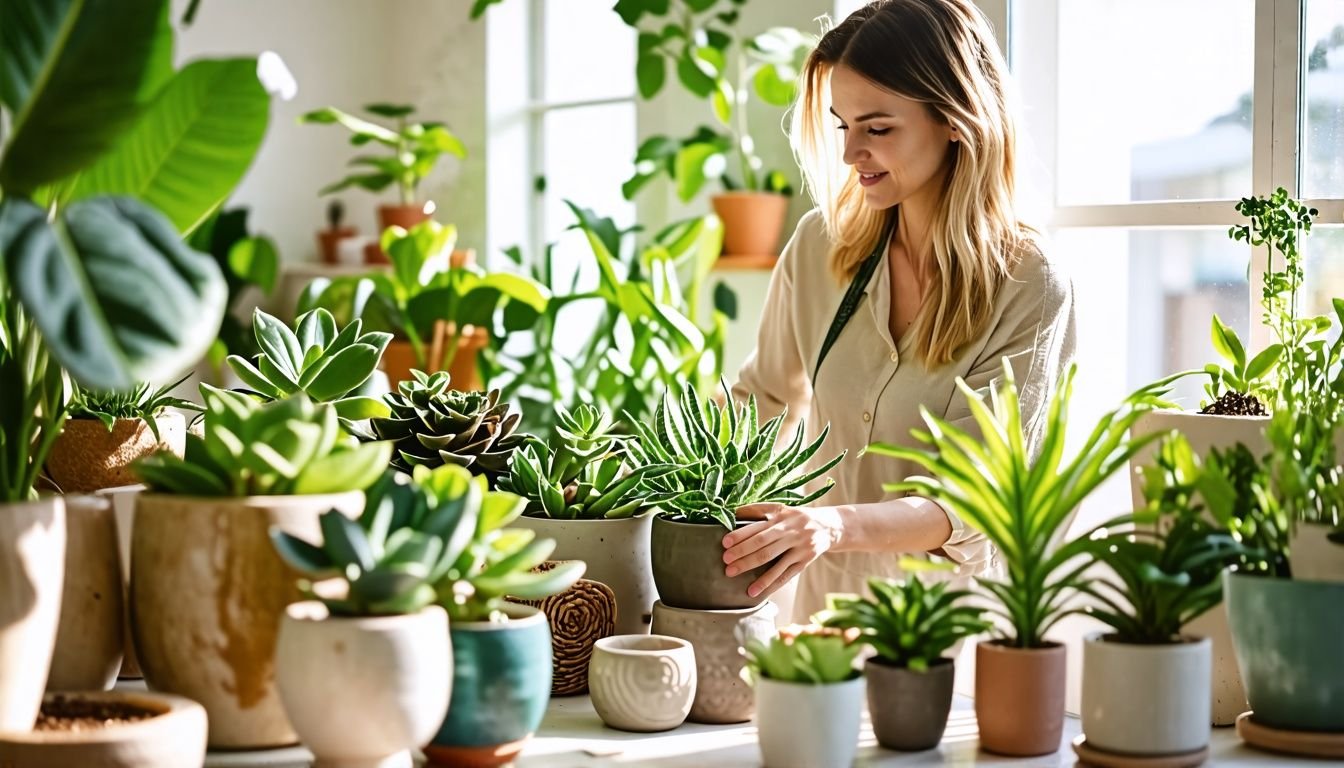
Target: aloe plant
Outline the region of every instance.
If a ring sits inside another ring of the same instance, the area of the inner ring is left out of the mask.
[[[134,470],[156,492],[197,496],[304,495],[361,490],[373,483],[388,465],[392,448],[390,442],[360,443],[341,428],[335,409],[330,404],[314,404],[303,395],[264,404],[245,394],[222,390],[203,384],[200,389],[205,403],[203,436],[188,434],[183,458],[163,450],[137,462]]]
[[[789,444],[781,452],[775,448],[785,415],[781,413],[760,426],[754,395],[742,406],[735,402],[726,384],[722,384],[727,399],[724,406],[702,401],[691,386],[664,394],[649,424],[642,424],[627,416],[638,436],[628,444],[635,466],[652,467],[644,482],[647,505],[659,507],[659,514],[689,522],[721,525],[731,530],[735,525],[737,508],[756,503],[778,503],[793,506],[806,505],[824,495],[835,484],[829,479],[813,492],[803,490],[807,484],[825,475],[845,457],[844,451],[809,471],[808,465],[824,443],[829,431],[828,425],[812,443],[805,443],[805,425],[800,421]]]
[[[1006,619],[1012,629],[1005,642],[1012,647],[1035,648],[1045,646],[1045,634],[1061,619],[1080,610],[1068,602],[1092,561],[1083,559],[1077,542],[1066,543],[1062,540],[1079,504],[1107,478],[1124,467],[1143,446],[1162,436],[1158,432],[1131,440],[1128,431],[1144,413],[1169,404],[1161,398],[1175,377],[1160,380],[1137,390],[1101,418],[1078,453],[1065,463],[1064,446],[1075,368],[1070,364],[1050,401],[1037,456],[1025,436],[1013,369],[1005,358],[1000,388],[991,391],[992,405],[959,378],[958,386],[967,400],[981,436],[975,436],[921,408],[927,431],[915,432],[916,439],[930,450],[879,443],[869,447],[871,453],[907,460],[927,470],[929,477],[916,477],[884,486],[887,491],[914,493],[944,503],[966,523],[984,534],[997,550],[1008,571],[1006,580],[978,579],[1000,602],[990,610]]]
[[[319,308],[300,315],[293,331],[281,321],[258,308],[253,315],[254,334],[261,353],[257,356],[255,365],[239,355],[230,355],[226,361],[242,381],[263,399],[276,400],[302,393],[315,402],[330,402],[340,417],[351,421],[389,415],[388,406],[376,398],[361,396],[355,393],[372,376],[387,345],[391,340],[391,334],[378,332],[362,333],[362,322],[357,318],[338,332],[334,318],[327,310]]]
[[[608,413],[584,403],[572,413],[557,405],[557,437],[549,443],[538,440],[529,441],[511,460],[509,473],[500,479],[499,488],[529,500],[524,514],[557,519],[611,519],[631,517],[645,505],[641,482],[654,467],[630,468],[622,444],[625,438],[614,433],[614,421]]]
[[[812,618],[826,627],[859,630],[859,642],[871,646],[883,661],[893,666],[924,672],[959,640],[989,630],[991,623],[981,618],[984,609],[966,604],[970,591],[949,589],[949,582],[936,582],[928,586],[913,572],[904,582],[891,579],[872,578],[867,581],[872,598],[840,594],[827,595],[827,608]]]
[[[762,677],[775,681],[818,685],[842,682],[857,677],[862,673],[854,665],[862,646],[838,630],[796,625],[781,629],[777,635],[764,642],[753,638],[748,640],[742,651],[748,661],[742,672],[743,678],[751,683]]]
[[[132,390],[125,392],[97,390],[76,385],[72,387],[69,411],[70,417],[76,419],[97,419],[111,432],[119,419],[142,420],[149,427],[156,440],[161,440],[157,419],[169,407],[198,412],[203,409],[197,404],[171,395],[171,391],[185,381],[185,376],[176,381],[153,389],[149,383],[141,383]]]

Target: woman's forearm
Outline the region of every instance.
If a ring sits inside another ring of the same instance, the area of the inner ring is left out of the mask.
[[[911,496],[898,499],[866,504],[838,505],[833,507],[840,522],[840,534],[832,551],[917,553],[937,551],[947,542],[954,529],[942,507],[928,499]]]

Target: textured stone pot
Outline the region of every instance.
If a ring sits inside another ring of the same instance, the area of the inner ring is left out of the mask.
[[[674,637],[689,641],[694,648],[697,671],[696,693],[688,719],[698,723],[718,724],[737,723],[750,721],[755,709],[755,697],[751,688],[740,676],[746,661],[738,649],[749,639],[764,641],[776,634],[775,618],[778,612],[774,603],[768,602],[753,608],[711,611],[672,608],[659,601],[654,604],[652,630],[654,634]]]
[[[617,608],[615,633],[623,635],[647,633],[651,622],[652,606],[658,595],[654,585],[650,553],[650,535],[653,515],[611,520],[555,520],[548,518],[520,517],[511,525],[536,531],[538,538],[548,538],[556,541],[556,548],[551,557],[556,560],[581,560],[586,563],[585,578],[606,584],[616,594]]]
[[[1344,583],[1310,582],[1254,576],[1224,572],[1224,590],[1237,657],[1255,719],[1261,725],[1290,730],[1344,732],[1344,655],[1340,654],[1344,628]]]
[[[130,485],[139,482],[130,467],[134,461],[165,446],[179,456],[184,453],[186,428],[184,418],[175,412],[166,410],[156,418],[160,439],[156,439],[148,424],[141,419],[117,419],[110,432],[98,419],[67,419],[60,435],[54,443],[46,464],[47,472],[64,493],[90,493],[104,489]]]
[[[326,495],[231,498],[197,498],[145,493],[138,497],[132,540],[131,607],[135,643],[146,682],[151,689],[182,695],[202,703],[209,717],[209,743],[212,748],[266,748],[296,743],[297,738],[285,714],[275,683],[275,650],[280,621],[287,605],[301,598],[295,583],[297,576],[275,553],[268,531],[273,526],[310,541],[320,541],[319,515],[334,508],[353,517],[363,509],[363,492]]]
[[[638,732],[666,731],[681,726],[689,713],[696,689],[696,667],[694,650],[688,641],[667,636],[638,634],[608,637],[597,642],[589,672],[589,685],[592,703],[597,713],[607,725],[617,729]]]
[[[939,659],[925,673],[891,665],[874,656],[865,662],[864,673],[867,682],[867,699],[873,729],[879,744],[892,750],[917,751],[935,748],[943,737],[951,707],[954,682],[954,665],[951,659]]]
[[[198,703],[178,696],[140,691],[109,691],[47,694],[48,701],[58,696],[96,703],[112,703],[132,706],[155,713],[153,717],[113,727],[63,731],[0,732],[0,765],[28,768],[72,768],[76,766],[104,768],[198,768],[205,763],[207,725],[205,711]]]
[[[452,622],[453,679],[449,711],[432,743],[423,749],[432,764],[467,768],[504,765],[512,762],[539,726],[548,704],[551,685],[551,653],[549,628],[545,617],[537,609],[524,606],[509,606],[507,622]]]
[[[417,614],[368,617],[331,617],[322,602],[308,601],[289,605],[281,624],[276,653],[277,684],[287,715],[303,743],[312,751],[319,765],[337,765],[347,768],[381,768],[394,765],[411,765],[411,751],[429,741],[447,713],[452,680],[451,655],[447,614],[439,606],[430,606]]]
[[[721,610],[750,608],[760,604],[765,597],[753,597],[747,594],[748,587],[769,569],[770,563],[730,578],[725,575],[723,538],[729,533],[720,525],[676,522],[660,516],[653,519],[651,535],[651,553],[652,573],[659,598],[666,606],[702,610]]]
[[[1211,671],[1211,642],[1205,638],[1193,638],[1181,643],[1143,645],[1118,642],[1099,632],[1084,639],[1081,719],[1088,746],[1106,752],[1129,755],[1154,756],[1193,753],[1207,746],[1210,738],[1208,688]]]
[[[65,508],[62,498],[54,497],[31,502],[0,504],[0,731],[26,731],[32,728],[39,709],[52,658],[61,610],[66,546]]]
[[[987,751],[1013,756],[1033,756],[1053,753],[1060,749],[1063,730],[1066,676],[1066,647],[1056,643],[1040,649],[1017,649],[995,642],[981,641],[976,648],[975,708],[979,729],[980,746]]]
[[[820,766],[843,768],[851,765],[857,751],[865,684],[862,676],[844,682],[818,685],[783,682],[762,678],[756,682],[756,700],[759,745],[766,768],[816,768]]]
[[[723,252],[725,256],[741,255],[748,256],[777,256],[779,252],[779,243],[788,208],[788,198],[779,194],[764,192],[734,191],[716,195],[711,198],[712,206],[724,225]]]
[[[93,691],[110,689],[115,682],[122,663],[124,640],[123,585],[115,518],[109,498],[96,496],[65,496],[67,537],[64,581],[59,626],[46,688],[51,691]]]
[[[1294,580],[1313,581],[1344,582],[1344,545],[1334,543],[1327,538],[1335,529],[1324,524],[1298,523],[1290,536],[1289,553],[1289,566]]]

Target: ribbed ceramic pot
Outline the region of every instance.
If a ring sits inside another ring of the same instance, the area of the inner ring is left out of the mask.
[[[296,574],[277,556],[268,533],[272,526],[309,541],[321,541],[319,515],[334,508],[354,518],[363,510],[363,492],[325,495],[228,498],[201,498],[145,493],[138,497],[133,533],[130,596],[133,630],[141,667],[149,688],[189,697],[205,706],[209,721],[209,743],[212,748],[266,748],[294,744],[298,739],[286,716],[275,683],[275,654],[277,635],[286,606],[300,599]]]
[[[751,687],[740,676],[746,662],[739,649],[750,639],[765,641],[776,634],[775,620],[778,610],[771,601],[752,608],[708,611],[671,608],[659,601],[654,604],[652,630],[654,634],[678,638],[688,641],[694,649],[697,672],[696,694],[688,718],[691,722],[714,724],[740,723],[750,720],[755,710],[755,696]]]
[[[608,637],[597,641],[589,671],[589,687],[592,703],[598,715],[607,725],[620,730],[639,732],[665,731],[681,726],[689,713],[696,689],[696,667],[694,650],[689,642],[674,637],[639,634]]]
[[[452,622],[453,679],[449,712],[431,743],[423,749],[432,764],[469,768],[504,765],[512,762],[541,723],[550,697],[552,662],[549,626],[545,616],[535,608],[511,605],[507,607],[508,622]]]
[[[1224,590],[1238,662],[1256,722],[1279,729],[1344,733],[1344,655],[1340,651],[1344,632],[1344,583],[1312,582],[1263,577],[1224,572]]]
[[[64,493],[90,493],[104,489],[131,485],[140,481],[130,468],[133,462],[164,447],[181,457],[185,448],[186,425],[183,416],[173,411],[164,411],[157,418],[158,437],[143,419],[117,419],[110,431],[98,419],[72,418],[67,420],[60,435],[54,443],[46,464],[46,469],[52,479]]]
[[[652,522],[651,541],[652,573],[659,598],[666,606],[699,610],[723,610],[753,608],[764,601],[764,596],[752,597],[747,592],[748,587],[769,569],[770,563],[730,578],[725,573],[723,538],[729,532],[720,525],[677,522],[658,515]]]
[[[886,663],[874,656],[865,662],[864,675],[867,680],[867,700],[873,729],[879,744],[889,749],[905,751],[921,751],[936,747],[941,740],[949,717],[954,687],[954,665],[951,659],[939,659],[925,671],[920,672]]]
[[[1060,749],[1065,715],[1066,665],[1066,649],[1062,644],[1052,643],[1043,648],[1019,649],[996,642],[981,641],[976,649],[975,708],[979,730],[980,746],[987,751],[1010,756],[1034,756],[1053,753]]]
[[[441,725],[448,708],[452,679],[448,616],[440,606],[429,606],[417,614],[367,617],[332,617],[321,602],[308,601],[289,605],[281,625],[276,654],[277,683],[286,712],[301,741],[312,751],[319,765],[333,765],[345,768],[387,768],[412,765],[411,751],[426,743]]]
[[[587,565],[584,578],[604,583],[615,593],[617,608],[615,632],[620,635],[648,633],[651,621],[652,606],[658,595],[654,584],[650,553],[650,533],[653,520],[652,514],[638,517],[608,520],[554,520],[549,518],[519,517],[511,526],[536,531],[538,538],[548,538],[556,541],[556,548],[550,558],[554,560],[583,560]]]
[[[0,504],[0,676],[0,731],[27,731],[32,728],[39,710],[53,654],[61,610],[65,564],[66,534],[64,501],[59,496],[36,501]]]
[[[59,627],[46,688],[52,691],[94,691],[111,689],[122,663],[124,642],[124,623],[123,586],[116,521],[110,499],[100,496],[65,496],[67,537],[64,580]]]
[[[844,682],[818,685],[784,682],[761,678],[756,681],[756,701],[759,745],[766,768],[817,768],[821,766],[843,768],[852,765],[857,751],[866,680],[860,676]]]
[[[1110,753],[1145,756],[1176,755],[1199,751],[1208,745],[1210,736],[1208,687],[1211,670],[1211,642],[1204,637],[1171,644],[1131,644],[1116,641],[1110,636],[1095,632],[1084,641],[1081,718],[1088,746]]]

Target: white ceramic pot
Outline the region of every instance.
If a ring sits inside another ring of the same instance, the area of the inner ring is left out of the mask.
[[[312,751],[319,765],[337,765],[347,768],[387,768],[412,765],[410,750],[430,742],[448,711],[452,678],[452,660],[447,613],[436,605],[412,615],[365,617],[331,617],[322,602],[308,601],[289,605],[282,621],[276,651],[277,686],[288,717],[303,743]]]
[[[1298,523],[1290,536],[1289,551],[1289,564],[1294,580],[1313,581],[1344,582],[1344,545],[1336,544],[1326,537],[1336,529],[1323,524]]]
[[[53,497],[36,501],[0,505],[0,731],[26,731],[31,729],[39,710],[53,653],[60,614],[64,575],[66,538],[64,499]]]
[[[124,642],[124,591],[117,536],[117,527],[110,499],[98,496],[66,496],[67,543],[60,620],[47,688],[52,691],[94,691],[111,689],[122,663]]]
[[[852,764],[858,747],[861,713],[865,695],[865,681],[862,676],[844,682],[824,685],[783,682],[761,678],[756,681],[756,702],[759,744],[766,768],[845,768]]]
[[[1081,715],[1083,730],[1089,746],[1107,752],[1144,756],[1182,754],[1200,750],[1209,744],[1210,701],[1207,694],[1211,669],[1211,642],[1204,637],[1177,644],[1145,645],[1107,641],[1103,632],[1088,635],[1084,643]]]
[[[694,650],[688,641],[672,637],[642,634],[613,636],[597,640],[589,670],[589,687],[592,703],[598,714],[607,725],[622,730],[640,732],[668,731],[681,725],[689,713],[696,689],[696,666]]]

